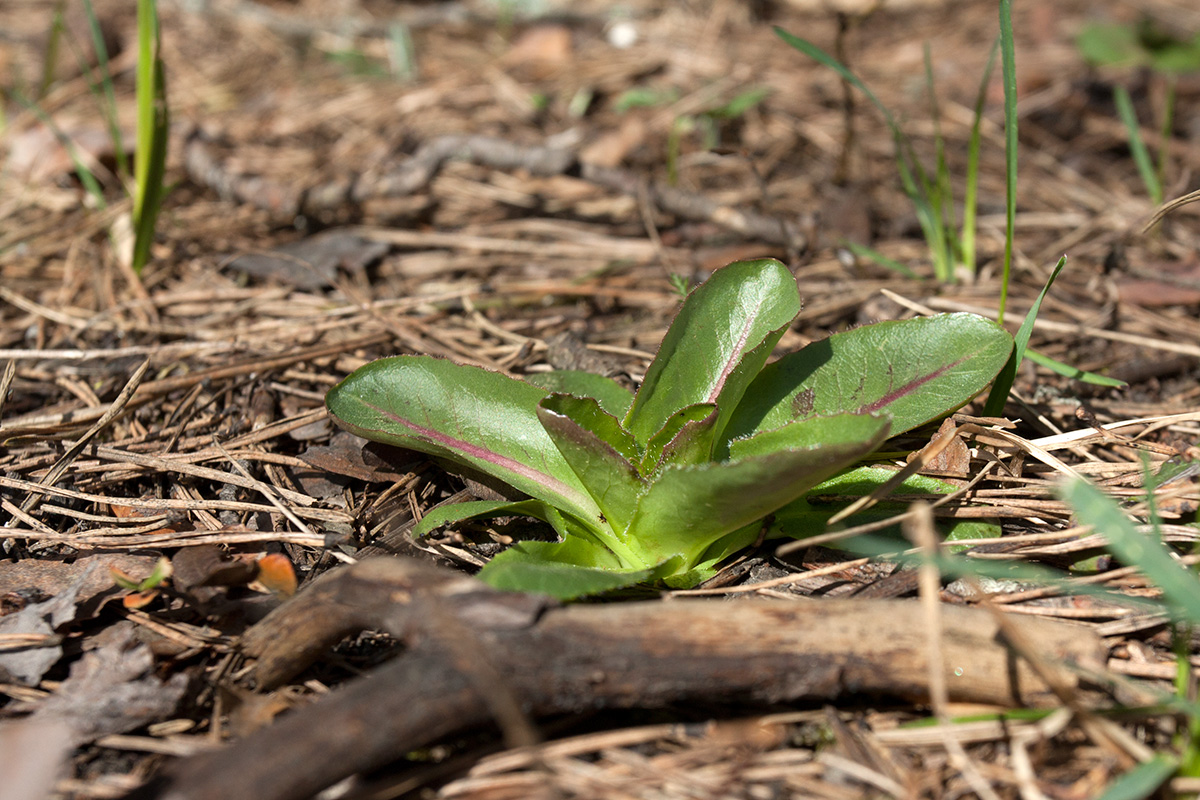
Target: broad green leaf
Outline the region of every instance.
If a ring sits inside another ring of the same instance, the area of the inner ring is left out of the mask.
[[[605,549],[583,539],[571,538],[561,543],[530,541],[517,543],[491,560],[477,576],[496,589],[544,594],[565,600],[607,592],[652,580],[659,573],[673,568],[674,564],[632,570],[621,564]]]
[[[864,496],[870,494],[896,476],[896,470],[881,466],[863,465],[846,470],[815,486],[807,493],[811,497],[825,495]],[[895,490],[893,494],[946,494],[961,488],[950,482],[926,475],[914,474],[905,479]]]
[[[641,499],[629,530],[629,542],[638,547],[645,563],[654,563],[682,554],[689,569],[714,541],[779,509],[821,481],[877,447],[886,437],[889,425],[886,417],[848,414],[805,420],[735,443],[731,461],[665,468]]]
[[[670,417],[661,429],[648,441],[641,465],[641,473],[648,477],[658,473],[667,463],[700,463],[711,460],[714,429],[717,419],[717,406],[711,403],[699,403],[682,409]]]
[[[540,499],[581,520],[597,520],[600,511],[539,421],[536,407],[545,394],[542,389],[495,372],[425,356],[401,356],[377,360],[361,367],[327,393],[326,405],[338,424],[356,435],[440,457],[491,476],[536,499]]]
[[[622,429],[616,419],[604,413],[593,399],[554,394],[544,399],[538,410],[539,419],[564,458],[599,507],[602,512],[590,523],[599,530],[612,529],[619,536],[628,526],[639,497],[646,486],[627,454],[637,459],[636,447],[628,433]]]
[[[561,370],[544,373],[535,373],[524,376],[526,382],[545,389],[549,392],[565,393],[581,397],[591,397],[596,399],[602,409],[618,419],[624,418],[633,400],[633,393],[612,379],[591,372],[572,370]]]
[[[714,272],[710,278],[690,293],[668,331],[625,419],[625,426],[639,442],[647,442],[677,412],[695,403],[716,403],[720,411],[715,431],[717,436],[752,379],[766,361],[783,332],[799,312],[801,304],[794,277],[780,262],[769,259],[737,262]]]
[[[998,324],[972,314],[959,313],[901,321],[885,321],[833,335],[786,356],[763,369],[730,420],[725,436],[732,439],[779,427],[791,421],[829,414],[885,412],[892,416],[892,434],[902,433],[961,407],[987,386],[1007,360],[1012,348],[1012,338]]]
[[[1002,530],[999,524],[983,520],[961,519],[963,520],[946,520],[946,525],[939,524],[938,528],[945,531],[943,541],[952,542],[985,539],[998,539],[1002,534]],[[953,553],[962,552],[970,548],[966,545],[949,548],[949,552]]]

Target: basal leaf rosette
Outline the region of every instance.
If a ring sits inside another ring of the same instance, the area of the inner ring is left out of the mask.
[[[397,356],[366,364],[328,392],[327,405],[335,421],[357,435],[430,454],[453,469],[503,482],[528,499],[466,503],[433,509],[413,531],[418,536],[458,520],[520,514],[545,521],[559,534],[560,542],[522,541],[495,557],[479,575],[494,586],[573,598],[649,581],[687,587],[706,577],[721,561],[754,541],[765,517],[792,508],[798,521],[805,492],[871,453],[891,433],[903,432],[965,404],[988,384],[1007,360],[1013,341],[1001,327],[973,315],[953,315],[868,326],[832,336],[767,366],[772,351],[799,311],[800,301],[792,274],[776,260],[741,261],[719,270],[687,296],[636,394],[601,376],[569,371],[531,376],[526,380],[426,356]]]

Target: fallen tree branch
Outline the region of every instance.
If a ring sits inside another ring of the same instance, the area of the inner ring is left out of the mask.
[[[518,699],[522,712],[533,717],[605,708],[650,708],[688,702],[762,704],[833,701],[840,698],[889,697],[924,702],[929,698],[926,621],[916,603],[900,601],[823,600],[788,602],[757,600],[730,602],[694,600],[560,607],[542,598],[498,592],[460,574],[408,560],[376,559],[331,573],[246,633],[244,650],[256,656],[259,683],[273,686],[302,669],[339,637],[365,627],[380,627],[408,644],[407,652],[370,675],[225,749],[184,759],[134,796],[178,799],[273,800],[307,797],[342,778],[378,766],[453,733],[499,721],[496,698],[483,696],[481,675],[501,676],[501,684],[487,691]],[[1044,681],[1007,646],[996,620],[985,611],[948,605],[942,609],[943,671],[951,700],[1002,705],[1057,705],[1059,701]],[[1022,619],[1013,623],[1054,669],[1054,681],[1078,691],[1081,687],[1075,668],[1097,670],[1108,652],[1101,639],[1086,629],[1046,620]],[[487,661],[478,669],[462,662],[464,649]]]

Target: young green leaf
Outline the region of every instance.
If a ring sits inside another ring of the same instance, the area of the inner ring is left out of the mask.
[[[718,270],[688,296],[666,335],[625,419],[625,426],[639,442],[647,442],[677,412],[696,403],[716,403],[718,407],[717,436],[752,379],[765,362],[784,331],[799,312],[801,304],[794,277],[780,262],[769,259],[737,262]]]
[[[551,372],[530,374],[523,377],[526,382],[545,389],[547,393],[553,392],[595,398],[604,411],[619,419],[624,418],[633,400],[633,393],[612,379],[591,372],[572,370],[559,370]]]
[[[603,409],[598,400],[590,396],[583,397],[555,392],[544,398],[539,404],[539,418],[546,424],[545,412],[567,418],[612,448],[624,458],[632,463],[636,463],[641,457],[641,451],[631,434],[621,426],[620,422],[612,415]]]
[[[619,536],[627,528],[639,497],[647,487],[634,464],[639,456],[631,437],[614,418],[602,411],[594,399],[555,394],[544,399],[537,412],[543,426],[564,458],[601,510],[592,523],[598,529],[612,529]]]
[[[975,315],[960,313],[900,321],[886,321],[836,334],[785,356],[762,370],[731,419],[725,435],[729,440],[780,427],[793,420],[828,414],[886,412],[892,416],[892,433],[898,435],[964,405],[987,386],[1007,360],[1012,349],[1012,337],[995,323]]]
[[[653,476],[669,463],[700,463],[711,460],[714,430],[717,419],[717,406],[712,403],[699,403],[687,407],[672,415],[660,430],[647,443],[640,468],[643,475]]]
[[[629,529],[628,539],[649,565],[680,554],[689,569],[715,540],[754,522],[802,495],[807,490],[877,447],[887,436],[889,424],[884,416],[846,414],[805,420],[734,443],[731,461],[666,467],[642,497]]]
[[[357,370],[327,393],[326,404],[332,416],[343,428],[363,437],[438,456],[488,475],[584,521],[598,519],[600,511],[541,424],[537,414],[538,404],[545,394],[542,389],[495,372],[425,356],[400,356],[372,362]]]
[[[561,543],[533,541],[520,542],[499,554],[486,564],[477,577],[497,589],[544,594],[564,600],[598,594],[652,580],[661,572],[673,570],[674,563],[645,568],[630,568],[616,561],[606,549],[582,538],[572,537]]]

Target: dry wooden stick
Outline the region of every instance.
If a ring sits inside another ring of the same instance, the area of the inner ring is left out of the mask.
[[[503,676],[506,689],[531,717],[604,708],[658,707],[689,702],[753,703],[828,702],[839,698],[879,696],[929,701],[926,621],[916,603],[844,600],[715,602],[696,600],[560,607],[543,598],[495,591],[461,574],[405,559],[375,559],[328,574],[246,633],[244,651],[258,657],[257,676],[262,685],[276,685],[302,669],[341,637],[368,626],[382,628],[409,645],[405,654],[366,677],[225,749],[185,759],[133,795],[173,799],[274,800],[307,797],[342,778],[384,764],[452,733],[496,722],[491,704],[478,694],[479,678],[458,668],[440,620],[453,619],[453,636],[475,636],[472,648],[488,661],[486,673]],[[1058,702],[1048,685],[1006,646],[999,625],[986,611],[947,606],[942,613],[943,672],[951,701],[1044,705]],[[1025,618],[1012,622],[1055,669],[1053,680],[1079,686],[1073,666],[1094,670],[1102,665],[1108,648],[1087,629]]]

